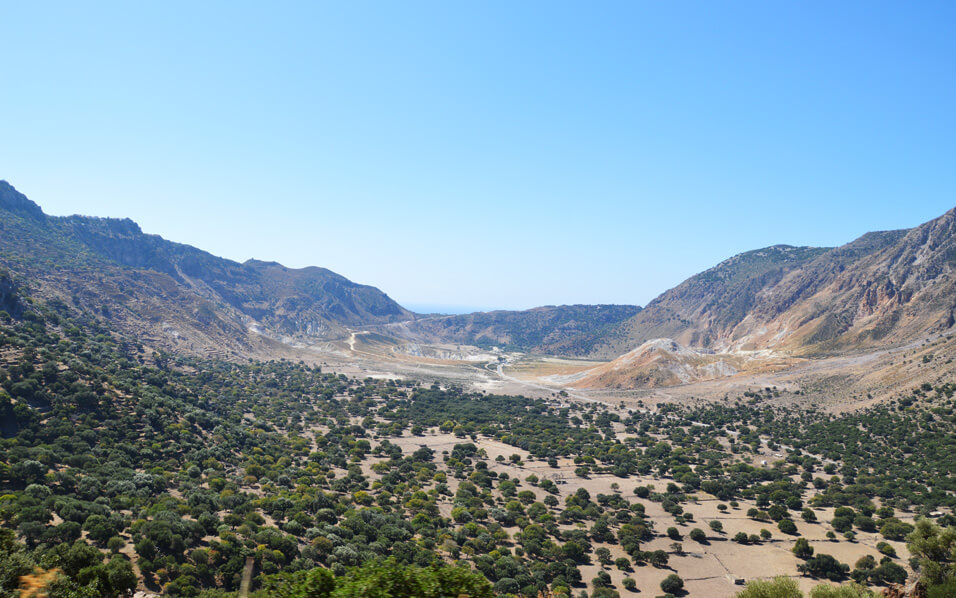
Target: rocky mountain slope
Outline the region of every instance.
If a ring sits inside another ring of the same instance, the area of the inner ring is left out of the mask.
[[[671,338],[687,346],[723,351],[777,350],[803,355],[823,354],[909,342],[927,334],[947,330],[954,324],[954,266],[956,262],[956,211],[951,211],[914,229],[869,233],[842,247],[830,248],[775,246],[735,256],[667,291],[622,325],[620,339],[607,342],[613,352],[622,353],[654,338]]]
[[[351,329],[367,329],[388,335],[379,340],[399,346],[411,342],[498,344],[522,350],[574,355],[587,353],[598,342],[611,337],[616,327],[641,309],[635,306],[559,306],[515,312],[501,311],[443,318],[423,317],[406,310],[376,287],[357,284],[325,268],[290,269],[274,262],[251,260],[241,263],[218,257],[202,250],[145,233],[132,220],[78,216],[52,217],[8,183],[0,180],[0,272],[6,270],[35,288],[41,295],[61,301],[76,308],[97,313],[154,346],[205,354],[278,356],[291,347],[348,339]],[[4,296],[0,277],[0,303]]]
[[[0,181],[0,266],[21,277],[44,294],[85,309],[91,309],[139,334],[142,338],[183,348],[207,351],[249,351],[273,339],[296,340],[325,339],[346,336],[346,327],[406,320],[415,316],[375,287],[358,284],[324,268],[289,269],[277,263],[251,260],[241,264],[186,245],[170,242],[157,235],[146,235],[132,220],[83,217],[51,217],[6,182]]]
[[[956,304],[956,209],[913,229],[870,233],[838,248],[775,246],[735,256],[667,291],[621,325],[614,336],[595,346],[595,351],[620,354],[617,359],[577,375],[573,385],[586,388],[652,388],[772,372],[784,372],[798,365],[807,366],[806,359],[837,358],[923,345],[935,338],[949,338],[954,331]],[[917,374],[899,369],[907,363],[885,357],[873,362],[865,375],[852,359],[824,374],[843,381],[836,386],[852,385],[867,377],[867,388],[890,388],[897,379],[909,381]],[[932,380],[945,363],[927,352],[924,370],[917,375]]]

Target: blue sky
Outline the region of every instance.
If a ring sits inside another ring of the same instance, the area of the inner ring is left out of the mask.
[[[735,253],[776,243],[836,246],[871,230],[914,226],[953,207],[956,188],[956,2],[445,2],[0,3],[4,35],[0,58],[0,174],[51,213],[131,217],[148,231],[240,261],[256,256],[293,266],[320,265],[381,289],[405,304],[515,308],[564,303],[645,303],[665,289]]]

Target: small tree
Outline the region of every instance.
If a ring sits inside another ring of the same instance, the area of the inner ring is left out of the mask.
[[[661,581],[660,586],[663,591],[667,593],[674,594],[678,593],[683,589],[684,585],[683,579],[676,574],[671,574]]]
[[[827,554],[820,554],[811,558],[802,564],[798,565],[798,571],[813,577],[824,578],[833,581],[839,581],[845,579],[849,573],[849,566],[840,562],[832,556]]]
[[[599,563],[603,566],[610,566],[613,562],[609,548],[604,547],[600,547],[595,550],[595,555]]]
[[[896,558],[897,554],[895,548],[887,542],[882,541],[877,543],[876,547],[879,552],[883,554],[892,558]]]
[[[121,537],[117,536],[113,536],[107,540],[107,548],[113,553],[117,553],[125,546],[126,542]]]
[[[930,588],[939,587],[956,590],[956,561],[953,557],[956,552],[956,527],[942,528],[929,520],[921,519],[916,522],[915,529],[908,537],[908,548],[918,566],[921,581]],[[947,595],[941,592],[940,596]]]
[[[669,558],[667,553],[662,550],[655,550],[648,553],[647,556],[648,561],[652,566],[660,568],[666,566]]]
[[[904,568],[888,559],[872,571],[871,576],[871,580],[877,583],[886,584],[903,584],[906,580],[907,574]]]
[[[611,586],[611,580],[610,576],[607,572],[602,570],[598,572],[596,577],[592,581],[592,585],[596,588],[605,588]]]
[[[793,554],[798,558],[805,560],[813,556],[814,550],[810,545],[806,538],[798,538],[795,543],[792,549]]]
[[[778,527],[780,531],[786,534],[791,535],[797,534],[797,528],[795,524],[792,520],[788,519],[783,519],[778,523]]]

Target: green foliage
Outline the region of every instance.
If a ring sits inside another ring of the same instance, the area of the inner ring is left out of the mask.
[[[799,589],[797,584],[793,579],[779,577],[772,580],[755,580],[748,582],[745,588],[736,594],[736,598],[803,598],[803,594]]]
[[[827,554],[819,554],[798,565],[798,571],[814,577],[823,578],[833,581],[839,581],[844,579],[848,576],[849,570],[849,566],[840,562],[832,556]]]
[[[456,598],[463,595],[475,598],[491,598],[493,594],[491,584],[481,576],[464,567],[440,565],[425,568],[416,566],[402,565],[392,559],[367,564],[336,578],[328,569],[317,569],[292,575],[284,574],[266,578],[260,591],[255,594],[256,598],[276,597],[285,598]]]
[[[927,519],[921,519],[916,522],[914,531],[907,537],[907,546],[915,561],[920,579],[928,588],[943,587],[950,587],[956,584],[956,536],[956,527],[951,526],[943,528]]]
[[[283,598],[328,598],[335,589],[336,583],[335,578],[330,570],[321,568],[315,568],[307,571],[299,571],[292,573],[283,573],[265,577],[262,581],[262,589],[253,594],[254,598],[264,598],[268,597]]]
[[[689,532],[689,537],[696,542],[701,543],[706,543],[707,539],[706,533],[702,530],[698,528],[694,528]]]
[[[793,546],[792,551],[795,556],[800,559],[809,559],[814,554],[814,549],[805,538],[798,538]]]
[[[896,584],[901,584],[905,582],[908,576],[906,570],[901,566],[889,560],[874,568],[869,577],[871,583],[883,585]]]
[[[254,584],[271,583],[276,592],[319,592],[330,579],[336,591],[380,574],[380,586],[406,589],[417,583],[440,584],[459,572],[433,572],[434,565],[460,559],[494,592],[528,596],[582,584],[579,566],[591,562],[612,563],[598,544],[617,542],[629,557],[613,562],[622,571],[638,565],[668,566],[667,552],[642,550],[658,533],[645,513],[645,501],[655,501],[681,525],[695,519],[684,510],[692,493],[706,492],[737,508],[735,497],[757,503],[751,516],[785,525],[807,504],[838,507],[838,519],[895,537],[909,528],[893,517],[895,509],[954,507],[951,441],[943,432],[952,422],[952,411],[935,407],[949,388],[922,392],[918,410],[879,409],[839,417],[733,403],[689,409],[664,404],[655,412],[625,412],[533,398],[477,394],[414,382],[352,379],[286,361],[233,363],[152,352],[109,329],[98,317],[58,304],[23,299],[24,311],[0,325],[0,524],[22,535],[0,559],[0,591],[11,592],[19,573],[37,566],[62,569],[61,591],[125,592],[133,571],[119,551],[127,541],[135,551],[145,584],[170,595],[193,596],[202,591],[236,591],[247,556],[255,560]],[[582,488],[569,496],[551,479],[501,474],[480,447],[479,437],[514,447],[511,463],[572,461],[589,475],[658,475],[667,485],[592,496]],[[793,447],[781,467],[756,468],[740,462],[737,453],[767,440]],[[391,441],[414,430],[426,437],[442,428],[461,437],[445,454],[425,447],[404,451]],[[803,564],[808,574],[841,579],[849,569],[818,556]],[[900,576],[896,563],[875,564],[857,573],[869,583],[888,583]],[[926,452],[889,448],[908,445],[899,428],[929,439]],[[385,554],[394,557],[393,565],[352,578],[361,564],[378,563]],[[742,531],[734,540],[749,544],[763,541]],[[706,544],[706,533],[693,527],[689,538]],[[865,467],[864,452],[881,465]],[[680,540],[679,526],[665,533]],[[812,476],[829,468],[828,479]]]
[[[855,583],[836,586],[825,584],[818,585],[811,589],[810,598],[876,598],[881,595],[865,587]]]
[[[736,598],[803,598],[804,594],[799,589],[797,583],[793,579],[781,577],[773,580],[756,580],[749,582],[744,590],[736,594]],[[810,598],[878,598],[878,594],[859,584],[852,583],[837,586],[825,584],[818,585],[811,589]]]
[[[793,535],[798,533],[797,527],[793,521],[788,519],[784,519],[778,522],[778,528],[782,532],[786,534]]]
[[[683,579],[676,574],[670,574],[660,582],[660,586],[663,591],[667,593],[675,594],[683,589],[684,585]]]
[[[33,559],[26,551],[24,546],[16,542],[15,535],[11,530],[0,528],[0,598],[16,598],[19,594],[18,590],[20,577],[32,573],[37,566]]]
[[[956,596],[956,579],[950,579],[931,587],[927,591],[927,598],[951,598],[952,596]]]

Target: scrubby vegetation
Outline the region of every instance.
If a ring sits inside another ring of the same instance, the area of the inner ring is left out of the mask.
[[[771,580],[763,580],[752,582],[747,585],[746,589],[738,593],[736,598],[804,598],[804,594],[799,588],[797,583],[791,579],[782,577]],[[877,598],[878,594],[860,585],[850,584],[839,586],[822,584],[815,587],[810,593],[810,598]]]
[[[137,586],[175,596],[218,596],[238,590],[247,558],[253,561],[253,587],[265,595],[354,596],[358,587],[421,587],[420,595],[569,595],[589,586],[593,597],[627,593],[648,570],[663,569],[661,590],[681,593],[685,580],[666,569],[689,549],[727,538],[749,548],[781,543],[803,561],[799,571],[822,580],[855,581],[871,586],[899,582],[914,570],[942,588],[952,583],[952,533],[911,520],[955,507],[954,385],[916,389],[910,397],[841,417],[767,406],[756,393],[723,404],[688,410],[666,405],[628,410],[523,397],[487,395],[410,381],[353,379],[289,361],[236,363],[157,353],[115,332],[94,315],[77,313],[54,300],[40,301],[9,291],[4,299],[18,314],[0,313],[0,546],[0,598],[15,596],[22,577],[51,571],[50,596],[123,595]],[[883,559],[844,564],[801,538],[799,522],[846,534],[881,534]],[[721,501],[719,512],[738,511],[769,528],[748,534],[718,519],[698,522],[692,512],[702,499]],[[573,469],[576,480],[608,475],[616,480],[606,494],[564,489],[559,472]],[[913,564],[897,562],[905,537],[914,537]],[[753,465],[755,454],[764,449],[780,452],[773,465]],[[674,525],[657,526],[648,511],[662,511]],[[433,438],[449,438],[442,452],[428,447]],[[597,566],[598,573],[585,580],[582,569]],[[647,544],[666,538],[668,551]],[[952,526],[950,514],[937,519]]]

